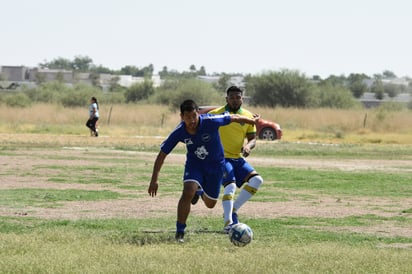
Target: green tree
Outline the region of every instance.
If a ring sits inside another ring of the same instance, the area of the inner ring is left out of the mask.
[[[98,74],[113,74],[114,72],[110,69],[101,65],[96,66],[92,65],[90,68],[90,72]]]
[[[365,79],[369,79],[369,77],[367,75],[363,74],[350,74],[347,79],[348,83],[348,87],[356,98],[360,98],[366,91],[367,93],[368,88],[366,84],[364,82]]]
[[[168,75],[168,68],[169,67],[165,66],[161,69],[163,70],[159,72],[159,75],[161,79],[165,79]]]
[[[400,85],[389,83],[388,83],[384,85],[384,91],[389,97],[393,98],[397,96],[401,91],[402,90],[402,86]]]
[[[201,66],[197,74],[203,76],[207,75],[206,74],[206,70],[204,66]]]
[[[338,76],[334,75],[330,75],[330,76],[321,82],[322,83],[329,83],[333,85],[334,86],[345,86],[346,81],[347,81],[345,76],[343,75]]]
[[[384,97],[384,93],[385,89],[382,80],[378,79],[375,79],[375,80],[371,87],[371,93],[372,91],[375,95],[375,98],[379,100],[382,100]]]
[[[273,71],[259,76],[252,76],[246,83],[246,89],[249,95],[253,97],[253,104],[270,107],[282,106],[283,107],[307,107],[311,97],[311,93],[314,87],[312,83],[302,74],[297,71],[286,70],[282,70],[278,72]]]
[[[152,81],[145,80],[143,83],[136,83],[129,87],[126,92],[125,94],[126,100],[126,102],[136,102],[141,100],[146,99],[154,93],[154,89]]]
[[[229,83],[229,81],[231,77],[229,74],[223,73],[222,73],[219,78],[217,82],[217,83],[214,84],[214,86],[218,91],[225,92],[228,87]]]
[[[85,72],[89,71],[92,66],[93,62],[91,58],[87,56],[82,56],[78,55],[80,56],[75,56],[75,57],[72,63],[72,69],[76,71]]]
[[[359,105],[359,103],[353,96],[350,90],[343,86],[335,86],[330,83],[326,82],[318,86],[318,87],[313,95],[312,102],[317,101],[312,105],[315,107],[338,108],[343,109],[348,109]]]
[[[129,65],[128,65],[121,68],[119,73],[124,75],[139,76],[143,76],[143,74],[138,67]]]
[[[152,77],[154,71],[154,67],[153,64],[149,64],[149,65],[145,67],[144,66],[142,70],[143,74],[143,77],[150,77],[148,78]]]
[[[189,98],[194,100],[198,105],[207,105],[220,104],[222,101],[222,96],[218,92],[212,85],[203,81],[193,78],[188,79],[184,78],[179,78],[177,79],[169,79],[164,82],[161,87],[156,89],[154,95],[150,98],[150,102],[154,103],[158,103],[165,104],[170,106],[171,110],[177,111],[180,105],[184,100]]]
[[[43,68],[54,69],[69,70],[73,70],[83,72],[87,72],[93,68],[93,62],[91,58],[87,56],[83,56],[77,55],[79,56],[75,56],[74,60],[72,61],[69,59],[60,57],[53,60],[49,62],[45,61],[44,63],[39,63],[39,67]]]
[[[109,88],[111,92],[115,92],[122,91],[124,90],[122,86],[120,86],[118,82],[119,82],[120,78],[119,76],[113,76],[112,78],[111,76],[110,83],[110,88]]]
[[[382,74],[384,79],[392,79],[397,78],[397,77],[394,72],[388,70],[384,70]]]
[[[71,70],[73,69],[73,65],[72,61],[66,58],[58,57],[58,58],[51,60],[53,61],[47,62],[45,59],[44,63],[39,63],[39,67],[41,68],[54,69],[67,70]]]

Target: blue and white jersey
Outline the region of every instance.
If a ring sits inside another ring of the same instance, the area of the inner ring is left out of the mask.
[[[99,118],[99,112],[97,106],[97,104],[95,103],[93,103],[89,105],[89,117],[94,116],[92,117]],[[93,110],[95,110],[94,114],[93,115]]]
[[[167,138],[161,145],[160,148],[164,153],[169,154],[179,142],[186,144],[187,152],[187,162],[202,165],[206,164],[214,166],[221,165],[224,160],[224,155],[219,133],[218,128],[225,125],[229,124],[231,120],[229,112],[217,115],[204,114],[199,115],[199,123],[197,131],[195,135],[190,134],[186,131],[184,122],[182,121]]]

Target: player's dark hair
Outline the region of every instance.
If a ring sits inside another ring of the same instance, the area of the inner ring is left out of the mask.
[[[239,93],[243,94],[243,92],[239,87],[235,86],[230,86],[227,90],[226,92],[228,96],[230,92],[241,92]]]
[[[196,103],[192,100],[188,99],[189,100],[185,100],[180,106],[180,111],[182,115],[185,111],[188,112],[192,112],[194,110],[198,111],[198,107]]]
[[[97,109],[98,111],[99,109],[99,105],[96,97],[91,97],[91,101],[92,100],[96,103]]]

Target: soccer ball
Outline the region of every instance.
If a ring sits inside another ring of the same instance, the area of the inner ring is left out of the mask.
[[[251,228],[247,225],[243,223],[240,223],[233,225],[229,231],[229,238],[232,243],[236,246],[241,247],[245,246],[251,242],[253,238],[253,232]]]

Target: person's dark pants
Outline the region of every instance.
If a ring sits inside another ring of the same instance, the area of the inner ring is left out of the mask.
[[[96,117],[93,118],[88,120],[87,119],[86,126],[89,128],[95,133],[96,133],[96,124],[98,120],[98,118]]]

